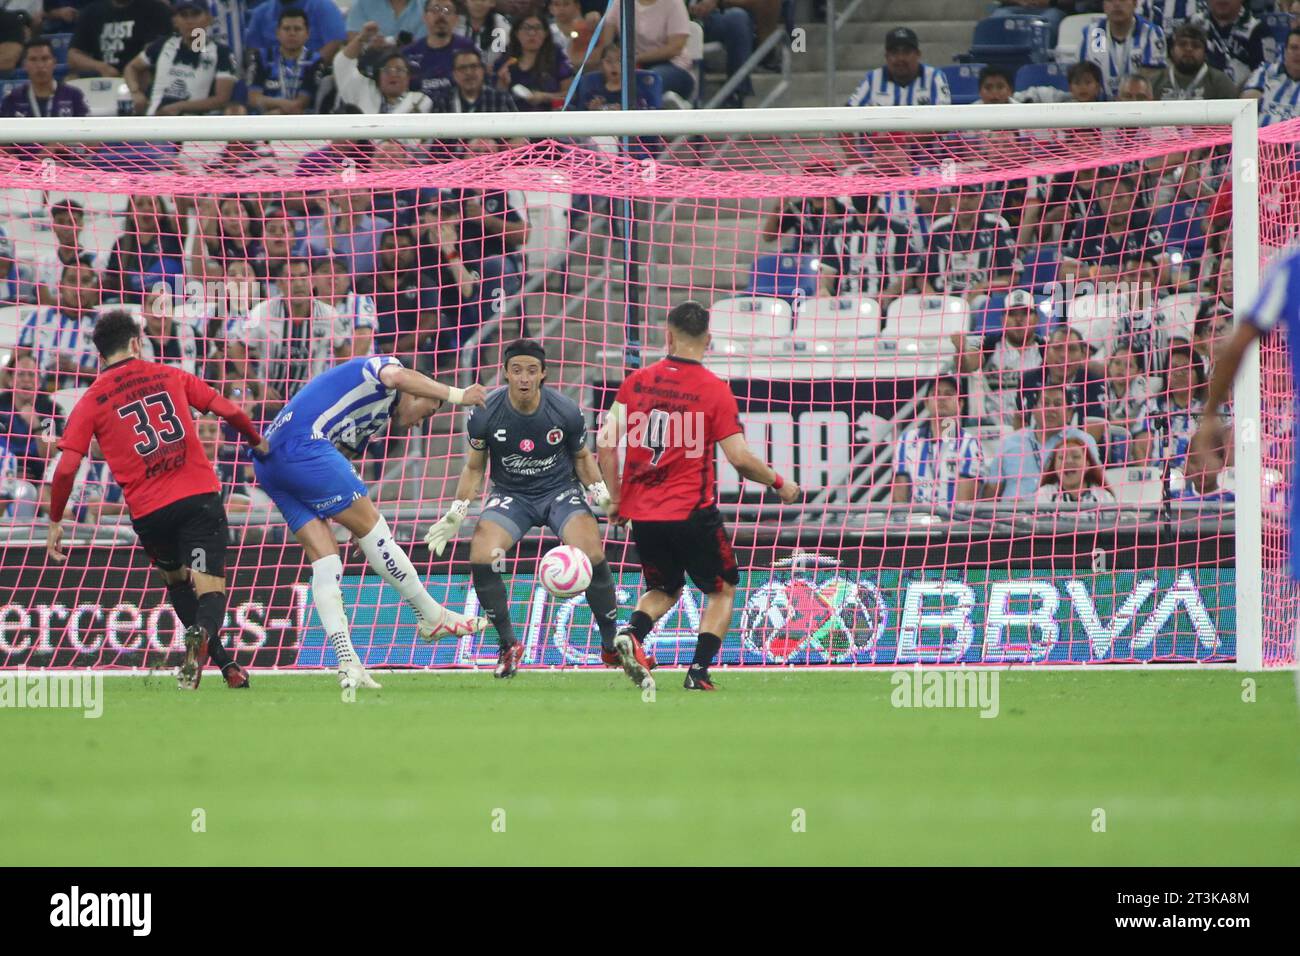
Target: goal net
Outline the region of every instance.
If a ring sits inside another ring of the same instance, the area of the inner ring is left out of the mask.
[[[724,665],[1196,663],[1290,665],[1297,607],[1285,568],[1294,404],[1283,339],[1270,340],[1227,409],[1235,439],[1206,460],[1188,457],[1215,349],[1253,293],[1258,269],[1298,234],[1294,123],[1255,132],[1253,104],[1226,103],[510,117],[333,117],[115,121],[38,137],[20,122],[0,123],[0,476],[0,666],[154,668],[178,663],[183,631],[138,547],[113,476],[92,452],[69,504],[69,561],[45,559],[46,489],[63,420],[99,366],[88,334],[98,314],[124,308],[139,316],[147,354],[200,375],[265,425],[313,375],[354,355],[389,354],[448,383],[502,385],[501,346],[522,334],[544,342],[548,385],[578,402],[594,432],[622,379],[663,356],[666,311],[689,298],[709,307],[712,342],[705,365],[730,382],[749,447],[805,490],[803,505],[784,506],[718,456],[717,497],[742,569]],[[246,448],[220,421],[199,424],[230,513],[228,647],[253,667],[332,667],[335,659],[311,603],[307,560],[254,478]],[[468,574],[469,545],[487,488],[444,556],[430,554],[422,535],[449,505],[467,450],[463,412],[443,409],[413,432],[378,437],[355,466],[437,601],[471,613],[479,607]],[[429,646],[416,640],[414,616],[344,541],[344,592],[357,650],[369,667],[477,666],[496,660],[495,634]],[[599,639],[584,598],[555,599],[536,582],[536,560],[558,540],[541,527],[503,559],[514,624],[531,666],[598,666]],[[648,641],[661,664],[689,663],[703,601],[690,586]],[[624,620],[643,588],[634,544],[601,521]]]

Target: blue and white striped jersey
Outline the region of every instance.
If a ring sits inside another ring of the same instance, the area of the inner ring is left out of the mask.
[[[389,365],[401,367],[401,362],[390,356],[370,356],[351,359],[319,375],[303,387],[279,413],[264,434],[272,448],[319,441],[343,445],[360,453],[371,437],[387,426],[398,392],[384,385],[380,379],[380,370]]]
[[[246,0],[208,0],[209,10],[213,19],[211,30],[213,38],[229,49],[238,75],[242,78],[247,65],[244,38],[247,17]]]
[[[1258,121],[1261,127],[1296,118],[1300,113],[1300,80],[1292,79],[1286,71],[1283,62],[1261,66],[1253,72],[1242,88],[1242,92],[1257,90],[1260,94]]]
[[[933,67],[921,63],[917,77],[908,85],[899,85],[892,80],[884,67],[870,70],[848,100],[847,105],[852,107],[873,106],[947,105],[951,103],[951,96],[946,76]]]
[[[369,330],[373,333],[379,329],[375,302],[372,296],[350,291],[346,296],[333,300],[332,304],[337,313],[334,325],[334,336],[333,347],[337,349],[352,341],[358,330]],[[370,347],[366,354],[373,354],[374,344],[372,339]]]
[[[1138,12],[1144,18],[1162,29],[1167,35],[1180,23],[1190,20],[1204,21],[1210,18],[1207,0],[1142,0]]]
[[[93,319],[90,315],[79,317],[66,314],[55,307],[40,307],[28,314],[19,332],[17,346],[32,352],[43,374],[56,371],[61,357],[75,363],[80,369],[93,372],[97,366],[97,354],[92,341]]]
[[[945,432],[938,438],[933,435],[932,421],[926,420],[904,431],[895,448],[895,475],[908,478],[911,486],[911,501],[918,503],[949,505],[955,502],[960,479],[978,478],[982,471],[983,457],[980,441],[955,421],[944,421]]]
[[[1080,61],[1094,62],[1101,70],[1104,88],[1108,97],[1113,99],[1118,96],[1121,80],[1141,68],[1160,68],[1166,65],[1166,38],[1162,29],[1141,16],[1136,16],[1134,26],[1127,37],[1120,41],[1111,35],[1107,21],[1103,20],[1085,29],[1080,48]]]

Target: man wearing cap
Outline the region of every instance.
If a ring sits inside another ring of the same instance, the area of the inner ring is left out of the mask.
[[[1104,0],[1105,18],[1086,28],[1080,45],[1079,62],[1092,61],[1102,70],[1107,98],[1114,99],[1118,96],[1120,80],[1134,72],[1162,70],[1166,64],[1166,38],[1162,29],[1136,13],[1137,0]]]
[[[970,346],[960,332],[952,337],[957,352],[956,369],[965,374],[983,374],[983,389],[969,388],[972,396],[983,394],[983,401],[971,407],[972,415],[989,419],[994,424],[1015,427],[1018,423],[1018,393],[1024,376],[1042,366],[1045,342],[1038,331],[1041,317],[1032,295],[1027,290],[1017,289],[1009,293],[1005,302],[1002,329],[989,332]]]
[[[175,0],[172,20],[175,33],[170,38],[154,40],[127,65],[124,75],[137,114],[167,116],[220,113],[230,101],[238,77],[229,49],[214,40],[195,42],[195,37],[207,37],[213,17],[203,0]]]
[[[951,97],[946,77],[936,69],[921,62],[918,36],[911,28],[900,26],[890,31],[885,38],[885,66],[869,71],[848,100],[848,106],[884,106],[939,105],[951,103]]]
[[[1207,64],[1207,39],[1205,31],[1198,24],[1187,22],[1179,25],[1173,32],[1168,66],[1151,80],[1153,95],[1158,100],[1196,100],[1237,98],[1236,85],[1223,71]]]

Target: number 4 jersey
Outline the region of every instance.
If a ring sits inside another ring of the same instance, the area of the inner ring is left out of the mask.
[[[132,358],[104,368],[71,413],[59,449],[86,455],[93,440],[98,440],[101,452],[122,490],[132,517],[137,519],[181,499],[221,490],[215,471],[200,442],[191,408],[204,412],[234,407],[200,379],[179,369]]]
[[[623,406],[627,440],[626,458],[622,475],[620,513],[635,521],[681,521],[697,510],[715,505],[715,465],[716,443],[742,431],[737,403],[729,385],[696,361],[671,356],[635,372],[622,383],[614,400]]]

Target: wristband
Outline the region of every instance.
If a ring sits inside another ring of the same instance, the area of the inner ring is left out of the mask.
[[[441,255],[445,263],[453,263],[460,261],[461,257],[458,251],[454,250],[450,252],[445,252]]]
[[[774,480],[770,487],[774,490],[779,491],[783,487],[785,482],[782,476],[778,473],[774,472]]]
[[[465,392],[464,390],[456,387],[448,386],[448,396],[447,401],[453,404],[459,405],[463,404]]]

